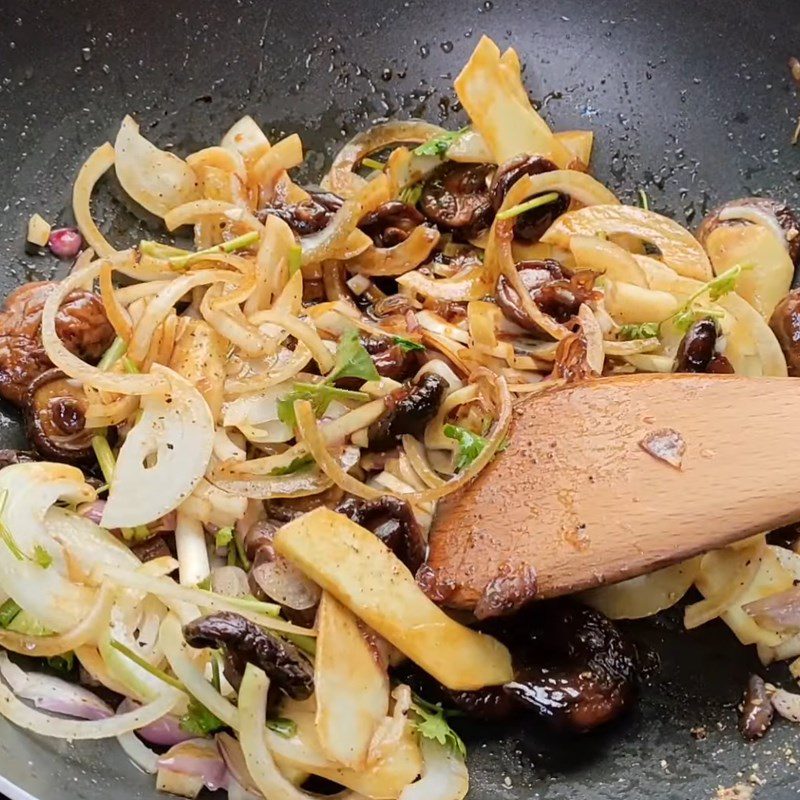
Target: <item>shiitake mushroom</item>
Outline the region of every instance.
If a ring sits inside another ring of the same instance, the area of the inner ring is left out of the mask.
[[[24,409],[24,416],[28,438],[39,454],[45,458],[75,464],[89,463],[94,459],[91,443],[93,431],[86,428],[86,413],[87,399],[79,383],[70,379],[59,369],[50,369],[34,379],[30,385]]]

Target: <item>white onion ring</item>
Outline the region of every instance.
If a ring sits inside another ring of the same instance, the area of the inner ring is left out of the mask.
[[[0,712],[15,725],[38,734],[55,738],[74,740],[92,740],[118,736],[152,723],[169,712],[183,697],[182,693],[170,688],[166,689],[159,697],[135,710],[101,720],[71,720],[54,717],[32,709],[17,699],[5,685],[0,685]]]
[[[115,156],[114,147],[107,141],[95,150],[84,163],[80,169],[73,188],[73,213],[80,231],[86,242],[101,257],[109,257],[114,255],[118,252],[105,238],[94,221],[91,212],[91,197],[95,184],[106,171],[114,164]]]

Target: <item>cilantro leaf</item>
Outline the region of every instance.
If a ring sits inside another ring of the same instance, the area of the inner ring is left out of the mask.
[[[294,402],[301,399],[310,401],[316,417],[321,417],[333,400],[347,400],[361,402],[369,401],[369,396],[362,392],[352,391],[338,388],[325,383],[314,384],[310,383],[295,383],[292,391],[277,402],[277,411],[279,420],[289,427],[294,428],[296,424],[294,412]],[[273,474],[289,474],[284,472],[277,472]],[[289,472],[295,471],[298,467],[289,470]]]
[[[427,703],[421,703],[416,698],[411,707],[411,711],[420,719],[412,722],[412,726],[420,736],[436,741],[440,744],[449,748],[455,754],[460,755],[461,759],[466,759],[466,748],[462,739],[451,727],[445,717],[445,711],[439,705],[433,706]]]
[[[403,352],[418,351],[424,351],[426,348],[421,344],[413,340],[398,336],[392,336],[393,344],[397,344]]]
[[[340,378],[348,377],[359,378],[365,381],[378,380],[380,376],[370,355],[361,343],[357,329],[351,327],[342,336],[337,349],[333,369],[326,379],[326,383],[331,383]]]
[[[313,458],[309,455],[294,458],[287,466],[275,468],[269,472],[269,476],[282,476],[292,474],[303,470],[309,467],[313,462]]]
[[[740,265],[736,265],[720,274],[706,285],[706,291],[708,291],[709,299],[714,303],[723,296],[735,290],[736,283],[744,268]]]
[[[284,738],[291,738],[295,736],[297,731],[297,725],[294,720],[281,717],[269,719],[266,720],[266,727]]]
[[[46,570],[53,562],[53,557],[42,545],[36,544],[34,548],[34,554],[31,560]]]
[[[712,309],[688,308],[682,310],[677,313],[672,320],[674,326],[679,332],[686,333],[694,322],[705,319],[717,319],[723,314]]]
[[[660,323],[652,322],[637,324],[625,324],[620,327],[619,334],[619,338],[625,340],[634,340],[658,337],[660,332]]]
[[[182,730],[188,733],[199,736],[206,736],[225,727],[225,724],[208,709],[193,697],[190,698],[188,705],[187,711],[181,718],[179,723]]]
[[[457,440],[459,445],[456,467],[458,472],[469,466],[480,454],[487,445],[487,441],[484,437],[474,433],[462,427],[450,424],[444,426],[443,431],[446,437]]]
[[[446,131],[428,140],[413,150],[414,155],[423,156],[436,156],[443,158],[446,154],[449,148],[462,136],[467,132],[468,126],[457,131]]]

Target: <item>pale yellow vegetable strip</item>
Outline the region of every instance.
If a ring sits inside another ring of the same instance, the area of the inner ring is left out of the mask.
[[[484,35],[454,84],[458,97],[476,129],[487,143],[496,163],[500,164],[521,153],[545,156],[562,168],[566,168],[573,158],[569,150],[556,140],[546,123],[532,107],[525,95],[525,103],[520,95],[519,77],[515,75],[510,63],[501,64],[499,48]]]
[[[94,186],[101,176],[113,165],[115,158],[115,152],[113,146],[107,141],[95,150],[84,163],[80,169],[73,188],[73,213],[80,231],[86,242],[94,249],[98,256],[105,258],[116,254],[117,250],[107,241],[92,218],[91,211],[91,196]]]
[[[428,598],[417,585],[411,573],[376,536],[349,519],[326,508],[319,508],[280,528],[274,540],[276,550],[297,565],[309,577],[330,593],[373,629],[445,686],[455,690],[467,690],[506,683],[514,678],[510,655],[504,646],[493,638],[471,630],[451,619]]]

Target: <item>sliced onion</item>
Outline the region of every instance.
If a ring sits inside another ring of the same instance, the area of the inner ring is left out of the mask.
[[[777,631],[789,630],[793,631],[800,630],[800,586],[794,586],[789,589],[750,603],[744,606],[744,610],[761,625]]]
[[[235,730],[239,730],[239,711],[212,686],[187,652],[188,646],[184,640],[180,621],[172,614],[168,614],[162,622],[159,637],[159,643],[174,673],[192,695],[217,717]]]
[[[302,237],[302,264],[307,265],[320,262],[326,259],[339,257],[350,236],[364,215],[374,210],[389,199],[388,182],[383,174],[369,182],[337,211],[327,226],[318,232]]]
[[[147,747],[133,732],[128,732],[115,737],[126,754],[134,764],[148,774],[155,774],[158,770],[158,755]]]
[[[302,497],[318,494],[330,488],[333,482],[324,472],[317,468],[308,468],[284,475],[276,475],[262,474],[254,462],[259,460],[220,465],[213,474],[213,479],[220,488],[251,499],[264,499]],[[344,447],[334,460],[344,472],[351,469],[358,463],[360,452],[357,447]],[[306,448],[298,448],[299,455],[294,455],[285,466],[295,458],[306,454]],[[247,469],[253,463],[253,469]],[[241,471],[236,470],[240,465]]]
[[[201,270],[177,278],[167,285],[149,304],[144,314],[136,325],[128,350],[128,355],[136,362],[144,361],[157,327],[162,323],[178,301],[194,288],[215,283],[237,284],[243,279],[239,273],[223,270]]]
[[[188,733],[181,728],[179,718],[172,715],[166,715],[152,723],[137,729],[137,734],[149,743],[161,746],[171,746],[193,738],[192,734]],[[117,709],[117,713],[123,713],[138,707],[137,703],[126,697]]]
[[[113,709],[90,691],[80,686],[49,675],[29,673],[10,661],[6,653],[0,653],[0,674],[17,697],[33,701],[35,707],[56,713],[88,720],[103,719],[114,715]]]
[[[10,651],[33,657],[51,657],[75,650],[88,642],[92,642],[96,639],[101,625],[105,625],[115,592],[111,586],[104,583],[91,610],[75,627],[62,633],[49,636],[31,636],[6,630],[0,630],[0,645]]]
[[[304,344],[311,352],[313,357],[324,374],[333,368],[334,359],[330,352],[316,332],[309,325],[293,316],[284,312],[269,310],[263,310],[255,313],[251,318],[252,323],[258,325],[270,324],[275,325],[288,332]]]
[[[435,472],[428,461],[424,445],[412,436],[406,434],[402,438],[402,443],[403,449],[411,465],[424,484],[431,488],[435,488],[443,485],[445,481]]]
[[[59,338],[56,329],[56,318],[59,310],[66,297],[75,289],[94,279],[99,274],[100,264],[95,262],[84,270],[72,273],[58,284],[48,296],[42,311],[42,341],[48,357],[53,364],[72,378],[92,387],[122,394],[143,394],[164,389],[169,385],[161,374],[116,374],[99,370],[83,361],[68,350]]]
[[[609,236],[627,234],[654,245],[660,250],[662,261],[680,275],[702,281],[709,281],[714,275],[707,256],[701,245],[686,229],[667,217],[636,207],[616,205],[599,205],[568,212],[557,219],[542,237],[542,242],[568,248],[571,235],[595,236],[602,233]]]
[[[415,228],[405,240],[392,247],[382,248],[373,246],[346,262],[347,269],[367,276],[399,276],[414,269],[427,260],[439,241],[440,235],[437,229],[426,225],[420,225]]]
[[[296,133],[288,136],[271,146],[269,150],[264,153],[252,167],[252,173],[261,187],[261,202],[267,202],[273,198],[278,180],[289,169],[299,166],[303,160],[303,154],[302,141]]]
[[[194,199],[198,194],[197,180],[192,168],[176,155],[160,150],[140,135],[138,125],[130,116],[126,116],[121,124],[114,146],[116,157],[115,169],[122,187],[131,198],[153,214],[163,217],[172,209]]]
[[[207,404],[195,387],[176,373],[160,365],[153,365],[152,371],[170,385],[167,393],[145,395],[142,404],[142,415],[128,434],[119,454],[103,517],[103,525],[109,528],[132,527],[154,521],[176,508],[193,491],[204,475],[213,447],[214,422]],[[144,460],[153,455],[157,458],[154,466],[147,468]]]
[[[428,738],[420,737],[419,743],[423,759],[423,765],[421,778],[404,789],[400,795],[398,800],[463,800],[469,790],[469,775],[464,761],[447,746]]]
[[[319,468],[327,475],[330,480],[346,492],[369,500],[376,499],[386,493],[372,488],[356,478],[348,474],[328,451],[328,446],[318,427],[311,404],[307,401],[297,400],[294,405],[297,428],[300,439],[314,459]]]
[[[465,302],[480,299],[486,295],[486,291],[482,282],[483,268],[477,268],[454,278],[435,279],[416,271],[409,272],[397,278],[397,283],[406,290],[430,298],[448,301],[461,301]]]
[[[50,716],[34,710],[18,700],[6,686],[0,684],[0,712],[9,720],[20,727],[38,734],[55,738],[75,740],[100,739],[114,737],[135,730],[156,720],[168,713],[184,695],[168,687],[161,696],[136,710],[102,719],[85,721],[68,720]]]
[[[247,114],[239,120],[226,132],[221,141],[221,146],[226,149],[239,154],[243,157],[246,163],[252,163],[270,148],[269,141],[256,122]]]
[[[239,741],[228,733],[223,732],[216,735],[217,746],[231,776],[244,790],[251,794],[260,795],[259,790],[247,768]]]
[[[267,745],[264,722],[270,681],[262,670],[249,663],[246,668],[239,693],[240,719],[241,724],[240,741],[247,768],[261,794],[266,798],[279,798],[283,800],[312,800],[310,795],[298,789],[282,775],[275,763]]]
[[[486,436],[486,444],[483,449],[471,464],[454,478],[438,486],[406,497],[409,501],[417,504],[435,501],[456,491],[474,479],[492,459],[506,436],[511,421],[512,407],[512,399],[505,378],[482,369],[477,370],[474,377],[478,380],[483,379],[489,384],[496,395],[497,416],[491,429]]]
[[[692,585],[699,571],[700,556],[688,561],[666,567],[649,574],[633,578],[619,583],[590,590],[580,595],[583,601],[612,619],[637,619],[651,616],[677,603],[686,593]]]
[[[409,120],[407,121],[396,121],[375,125],[353,137],[337,154],[328,173],[322,181],[323,188],[345,197],[351,197],[363,189],[367,181],[352,171],[364,157],[384,149],[393,144],[422,143],[445,132],[443,128],[421,120]]]
[[[126,342],[130,341],[132,330],[130,320],[128,315],[123,308],[115,291],[112,280],[113,265],[111,261],[104,261],[101,267],[99,278],[102,302],[108,319],[118,336]]]
[[[220,200],[202,199],[204,200],[194,200],[174,208],[164,216],[164,221],[168,230],[174,230],[183,225],[194,224],[202,222],[209,217],[222,217],[224,221],[239,223],[248,229],[263,233],[264,226],[250,211],[233,203]]]
[[[76,222],[85,241],[100,257],[110,257],[117,253],[116,249],[107,241],[94,221],[91,211],[91,196],[95,185],[100,178],[110,167],[114,163],[115,155],[114,149],[110,143],[106,142],[95,150],[83,164],[76,179],[73,189],[73,212]]]
[[[186,603],[202,608],[217,611],[233,611],[262,626],[276,631],[302,635],[315,636],[314,631],[287,622],[277,617],[280,609],[277,605],[273,605],[270,610],[274,609],[274,617],[264,611],[254,611],[249,603],[178,584],[170,578],[152,576],[137,572],[106,567],[105,571],[110,579],[121,586],[152,594],[165,601],[167,605],[175,606],[180,603]],[[270,608],[269,603],[259,604],[266,609]]]
[[[76,562],[86,571],[102,564],[133,567],[139,562],[134,555],[109,534],[76,513],[52,506],[59,498],[74,503],[86,502],[94,499],[96,493],[84,480],[81,471],[74,467],[46,462],[13,464],[0,471],[0,490],[7,492],[7,500],[2,512],[2,522],[22,552],[31,556],[39,546],[53,559],[50,567],[45,569],[30,558],[17,559],[9,547],[0,547],[0,588],[46,627],[57,632],[72,630],[90,613],[95,605],[97,590],[69,578],[70,566]]]
[[[243,184],[247,179],[247,170],[243,155],[238,149],[223,146],[208,147],[187,156],[186,162],[193,169],[204,166],[213,167],[235,175]]]
[[[201,777],[205,786],[212,791],[227,788],[227,769],[214,741],[207,739],[194,738],[175,745],[157,759],[158,769]]]

